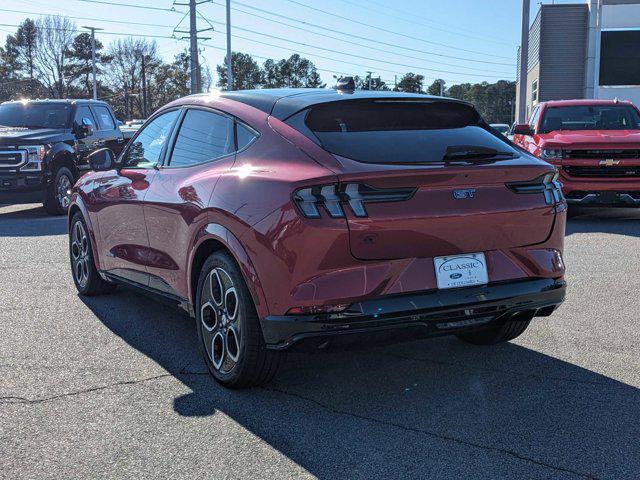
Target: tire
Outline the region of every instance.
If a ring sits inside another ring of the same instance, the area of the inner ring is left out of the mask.
[[[266,384],[273,378],[283,359],[283,353],[271,351],[266,348],[254,303],[238,266],[234,259],[226,252],[215,252],[205,262],[200,272],[196,295],[196,326],[200,349],[209,371],[218,383],[228,388],[242,388]]]
[[[88,229],[81,213],[77,212],[72,219],[69,234],[69,253],[73,280],[77,290],[81,295],[88,296],[92,296],[111,292],[116,289],[116,285],[105,281],[99,274],[95,265],[91,243],[89,237]]]
[[[516,315],[515,319],[509,321],[502,325],[485,330],[475,331],[467,333],[457,334],[456,337],[465,342],[476,345],[491,345],[510,341],[521,335],[528,327],[534,314],[525,313]]]
[[[56,170],[53,176],[53,180],[47,187],[45,191],[44,202],[44,207],[46,212],[51,215],[63,215],[67,214],[70,202],[70,198],[65,192],[74,185],[74,177],[72,172],[66,167],[62,166]]]

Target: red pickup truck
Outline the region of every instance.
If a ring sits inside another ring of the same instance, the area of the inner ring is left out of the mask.
[[[573,206],[614,206],[625,207],[640,206],[640,110],[630,102],[613,100],[561,100],[541,103],[534,108],[529,123],[515,125],[513,142],[538,157],[556,166],[559,171],[564,193],[568,203]]]

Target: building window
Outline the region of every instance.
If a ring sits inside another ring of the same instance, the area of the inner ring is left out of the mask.
[[[634,30],[630,31],[604,31],[601,35],[600,70],[600,79],[599,84],[602,86],[625,86],[640,85],[640,30]]]
[[[532,103],[533,104],[537,102],[538,100],[538,80],[534,80],[532,83],[531,99]]]

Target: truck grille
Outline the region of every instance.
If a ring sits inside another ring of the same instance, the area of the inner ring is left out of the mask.
[[[20,166],[25,163],[25,152],[16,150],[4,150],[0,152],[0,168],[16,168]]]
[[[574,177],[608,178],[635,178],[640,177],[640,167],[608,166],[597,166],[593,167],[589,166],[564,166],[563,169],[569,176]]]
[[[593,159],[636,159],[640,158],[640,149],[618,149],[616,150],[564,150],[564,158]]]

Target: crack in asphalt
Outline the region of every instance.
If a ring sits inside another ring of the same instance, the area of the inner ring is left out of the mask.
[[[619,382],[603,382],[579,380],[564,377],[546,376],[538,375],[487,367],[479,367],[479,369],[487,372],[500,373],[529,378],[533,378],[543,380],[552,380],[562,382],[575,383],[579,384],[597,386],[610,388],[617,386],[620,388],[628,386],[626,385],[620,385]],[[383,355],[396,359],[412,361],[420,363],[428,363],[443,366],[452,366],[458,368],[466,368],[462,365],[441,361],[418,358],[391,353],[383,353]]]
[[[69,397],[106,390],[120,386],[133,385],[161,379],[168,377],[193,376],[209,375],[208,372],[186,372],[182,370],[176,373],[167,373],[140,379],[116,382],[111,384],[93,387],[70,392],[63,393],[49,397],[32,399],[16,396],[8,396],[0,397],[0,404],[39,404]]]
[[[167,377],[176,376],[177,374],[166,373],[167,374],[158,375],[135,380],[123,381],[110,384],[69,392],[63,393],[49,397],[34,399],[30,399],[23,397],[8,396],[6,397],[0,397],[0,404],[14,404],[18,403],[25,404],[39,404],[63,398],[75,396],[87,393],[91,393],[108,389],[119,386],[128,385],[132,385],[160,379]]]
[[[599,480],[599,477],[567,468],[546,463],[524,455],[512,450],[482,444],[462,439],[452,436],[421,429],[400,424],[389,421],[363,415],[336,408],[312,398],[296,393],[270,387],[260,387],[264,390],[278,393],[296,398],[313,404],[333,414],[345,416],[396,428],[411,432],[425,435],[442,440],[449,441],[466,446],[508,455],[534,464],[560,472],[567,473],[591,480]]]

